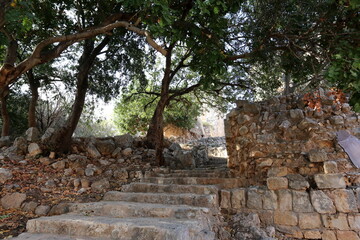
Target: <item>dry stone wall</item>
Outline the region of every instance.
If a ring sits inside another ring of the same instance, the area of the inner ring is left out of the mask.
[[[351,111],[349,104],[337,102],[335,96],[321,89],[316,94],[322,107],[314,110],[305,104],[302,96],[286,96],[274,98],[268,101],[253,103],[245,101],[238,101],[235,109],[228,114],[225,124],[227,147],[229,158],[228,164],[234,176],[244,178],[244,187],[239,189],[223,190],[221,194],[221,208],[230,209],[240,212],[258,213],[263,226],[274,226],[278,232],[294,238],[340,240],[359,239],[360,227],[360,171],[354,166],[336,140],[336,131],[345,130],[360,138],[360,115]]]

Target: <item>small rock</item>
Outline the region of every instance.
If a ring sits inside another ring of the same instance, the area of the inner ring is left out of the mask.
[[[62,161],[58,161],[50,165],[55,169],[65,169],[66,165],[66,161],[64,160],[60,160]]]
[[[35,210],[35,214],[39,216],[46,216],[50,210],[51,208],[50,206],[46,205],[42,205],[38,206]]]
[[[44,165],[50,165],[52,162],[49,158],[45,157],[41,158],[40,157],[39,162],[42,163]]]
[[[82,188],[89,188],[90,186],[90,181],[87,179],[81,179],[81,184]]]
[[[51,159],[55,159],[56,155],[56,153],[54,152],[50,152],[49,157]]]
[[[95,169],[91,168],[86,168],[85,171],[85,176],[94,176],[95,172]]]
[[[111,155],[112,157],[117,158],[120,156],[122,149],[119,147],[117,147],[113,152]]]
[[[114,151],[116,147],[114,141],[110,139],[106,140],[97,140],[95,144],[97,149],[101,154],[102,155],[111,155]]]
[[[46,187],[52,188],[56,187],[56,185],[55,181],[51,179],[52,180],[48,180],[45,184]]]
[[[345,188],[346,186],[346,184],[344,180],[344,176],[341,174],[316,174],[314,178],[315,178],[315,181],[319,189],[338,188]]]
[[[134,141],[134,137],[129,134],[124,134],[126,135],[115,136],[114,139],[117,146],[124,149],[133,147]]]
[[[90,157],[94,158],[98,158],[102,156],[101,155],[97,148],[91,143],[89,143],[86,148],[86,150]]]
[[[102,165],[107,166],[111,164],[109,161],[105,160],[99,160],[99,163]]]
[[[129,175],[127,170],[123,169],[119,170],[114,171],[113,175],[115,177],[113,178],[125,180],[128,179]]]
[[[69,210],[70,204],[68,203],[62,203],[58,204],[52,207],[48,214],[50,216],[55,215],[59,215],[64,214],[69,212]]]
[[[87,192],[88,189],[84,188],[82,188],[78,190],[77,193],[81,194]]]
[[[126,149],[122,150],[122,155],[126,156],[130,156],[131,155],[133,150],[130,148],[124,148]]]
[[[64,170],[64,174],[65,176],[69,176],[73,174],[73,169],[72,168],[68,168]]]
[[[13,176],[11,171],[9,169],[1,168],[0,169],[0,183],[4,183],[8,180],[12,179]]]
[[[38,205],[37,202],[31,201],[32,202],[27,202],[23,204],[23,206],[22,210],[26,212],[29,212],[34,213],[35,210]]]
[[[0,137],[0,148],[4,147],[5,146],[10,146],[11,144],[10,136],[3,136],[5,137]]]
[[[91,189],[95,192],[101,192],[106,191],[109,187],[110,189],[110,184],[108,180],[107,179],[104,179],[97,181],[91,184]]]
[[[176,151],[181,150],[182,149],[180,145],[177,143],[172,143],[168,149],[173,152]]]
[[[4,209],[16,208],[20,208],[22,204],[26,199],[26,194],[22,193],[9,193],[11,194],[7,194],[2,198],[1,199],[1,204]]]
[[[80,185],[81,182],[80,179],[75,179],[73,183],[75,188],[77,189]]]
[[[42,151],[38,144],[36,143],[30,143],[28,147],[28,151],[30,156],[34,156],[38,155],[42,153]]]
[[[309,151],[309,158],[311,162],[323,162],[327,161],[327,154],[326,152],[322,150],[313,149]]]

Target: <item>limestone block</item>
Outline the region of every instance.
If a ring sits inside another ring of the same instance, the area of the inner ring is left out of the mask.
[[[340,188],[344,188],[346,187],[346,183],[345,183],[343,174],[318,174],[316,175],[315,176],[315,181],[319,189],[323,189]]]
[[[309,194],[307,192],[299,191],[294,191],[292,192],[293,196],[293,211],[298,212],[313,212],[314,210],[309,198]]]
[[[231,192],[228,190],[221,190],[221,202],[220,207],[223,208],[227,209],[231,208]]]
[[[309,160],[312,162],[322,162],[326,161],[328,157],[327,158],[327,153],[323,150],[313,149],[309,151]]]
[[[261,211],[257,211],[257,215],[258,214],[262,224],[267,225],[265,226],[270,226],[274,225],[274,211],[270,210],[259,210]]]
[[[331,191],[331,195],[334,201],[336,208],[338,212],[342,212],[346,213],[353,212],[358,212],[357,202],[353,191],[352,190],[342,189],[336,189],[338,190]]]
[[[40,138],[40,132],[36,127],[32,127],[28,129],[27,130],[25,134],[26,134],[26,140],[31,142],[36,141]]]
[[[284,211],[288,211],[292,210],[292,195],[291,190],[286,189],[282,189],[277,191],[278,197],[278,209],[280,209]]]
[[[320,231],[316,230],[311,230],[313,231],[305,231],[304,234],[304,238],[307,239],[321,239],[322,235]]]
[[[288,179],[284,177],[271,177],[267,179],[267,187],[271,190],[287,189],[288,187]]]
[[[260,189],[254,188],[249,188],[247,192],[247,207],[251,209],[262,209],[262,192]]]
[[[291,211],[275,211],[274,216],[274,223],[278,225],[293,226],[299,225],[298,224],[298,219],[297,214]]]
[[[358,188],[357,187],[355,191],[356,195],[357,205],[360,210],[360,187],[359,187]]]
[[[337,239],[340,240],[360,240],[360,239],[357,233],[353,231],[337,231]]]
[[[233,189],[231,195],[231,206],[236,209],[238,209],[246,207],[246,193],[245,189]]]
[[[333,202],[330,197],[327,196],[323,191],[319,190],[317,191],[312,191],[310,192],[311,200],[313,206],[317,212],[322,214],[329,213],[335,213],[336,211],[336,209]]]
[[[360,214],[356,214],[354,215],[348,215],[348,221],[351,229],[354,230],[360,230]]]
[[[288,168],[286,167],[273,167],[269,169],[267,174],[269,178],[270,177],[282,177],[287,175],[288,173]]]
[[[324,171],[326,174],[337,173],[338,171],[337,163],[334,161],[325,161],[323,167],[324,167]]]
[[[263,197],[263,209],[268,210],[273,210],[277,209],[277,196],[274,191],[265,191]]]
[[[337,240],[335,232],[330,230],[325,230],[324,232],[323,230],[322,236],[322,240]]]
[[[310,185],[308,181],[302,175],[298,174],[291,174],[287,176],[287,177],[289,181],[289,187],[290,189],[301,190],[306,190]]]
[[[299,213],[299,227],[302,229],[317,229],[322,227],[321,219],[320,214],[316,213]]]
[[[340,213],[339,214],[331,215],[322,215],[322,220],[325,228],[340,230],[349,230],[349,227],[346,214]]]

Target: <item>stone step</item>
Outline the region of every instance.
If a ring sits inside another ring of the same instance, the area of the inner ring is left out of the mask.
[[[218,199],[216,194],[210,194],[206,195],[187,193],[146,193],[128,192],[124,192],[110,191],[105,194],[103,200],[106,201],[121,201],[134,202],[155,203],[177,205],[186,205],[200,207],[207,207],[211,208],[218,207]]]
[[[24,234],[21,234],[17,237],[8,239],[11,240],[110,240],[110,238],[94,238],[87,236],[88,237],[70,236],[64,235],[46,234],[26,233],[22,233]]]
[[[70,212],[86,216],[107,216],[121,218],[143,217],[165,218],[190,219],[199,218],[210,211],[208,208],[194,207],[189,206],[185,205],[174,205],[156,204],[142,203],[132,202],[110,201],[103,201],[99,202],[83,203],[73,204],[70,208]]]
[[[195,171],[191,171],[185,172],[176,172],[164,174],[162,173],[157,173],[151,172],[144,176],[147,177],[198,177],[217,178],[225,178],[230,177],[230,172],[224,172],[226,171],[220,172],[211,172]]]
[[[122,189],[123,192],[137,192],[170,193],[183,193],[204,194],[218,194],[219,190],[217,186],[213,185],[188,185],[160,184],[141,182],[136,182],[138,183],[133,183],[126,185],[123,186]]]
[[[208,230],[206,226],[198,221],[190,220],[147,218],[115,218],[99,216],[85,216],[70,214],[49,217],[45,217],[29,220],[27,224],[27,230],[31,233],[57,234],[71,237],[75,236],[86,237],[123,240],[134,240],[161,239],[174,240],[178,239],[187,240],[211,240],[215,239],[215,234]]]
[[[170,184],[191,185],[197,184],[202,185],[216,185],[220,188],[226,189],[243,187],[246,186],[246,181],[248,181],[244,178],[212,178],[190,177],[185,178],[177,177],[166,177],[168,178],[160,177],[151,177],[149,178],[143,178],[141,182],[145,182],[159,184]]]

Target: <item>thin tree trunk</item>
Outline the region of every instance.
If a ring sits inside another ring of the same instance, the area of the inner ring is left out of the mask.
[[[0,97],[1,105],[2,124],[2,131],[1,135],[2,137],[9,136],[10,134],[10,119],[7,107],[7,100],[9,92],[9,90],[7,86],[2,93]]]
[[[28,78],[31,92],[31,98],[28,111],[28,127],[35,127],[37,126],[36,119],[36,108],[39,96],[38,89],[40,86],[39,81],[35,79],[32,70],[29,70],[28,74]]]
[[[286,72],[286,74],[285,72],[283,76],[284,82],[284,90],[283,95],[289,95],[291,93],[291,89],[290,84],[291,78],[290,73]]]

